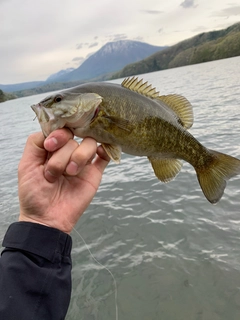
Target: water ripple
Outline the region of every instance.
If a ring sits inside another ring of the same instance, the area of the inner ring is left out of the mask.
[[[238,177],[229,182],[224,195],[219,204],[213,206],[206,201],[199,186],[194,169],[185,162],[180,173],[175,180],[167,184],[160,183],[154,175],[151,165],[146,158],[134,157],[123,154],[121,164],[110,163],[103,177],[102,183],[95,198],[75,228],[83,237],[94,256],[112,271],[118,284],[119,319],[124,320],[150,319],[155,320],[164,319],[214,320],[239,319],[240,309],[240,181]],[[177,93],[185,95],[193,105],[195,122],[190,131],[204,145],[240,158],[240,114],[239,110],[240,92],[240,57],[146,74],[142,76],[160,90],[161,94]],[[17,166],[23,150],[27,136],[32,132],[39,131],[39,126],[29,106],[46,96],[44,94],[1,103],[0,114],[1,119],[0,140],[1,163],[0,186],[0,239],[2,239],[8,225],[17,219],[19,208],[17,193]],[[112,279],[107,271],[95,263],[78,234],[73,232],[73,293],[67,320],[80,319],[115,319],[114,287]],[[121,83],[120,78],[114,82]]]

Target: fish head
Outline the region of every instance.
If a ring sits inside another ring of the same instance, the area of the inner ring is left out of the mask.
[[[97,112],[98,108],[102,101],[102,97],[95,93],[77,93],[69,91],[63,92],[52,95],[47,97],[43,100],[36,104],[31,106],[36,115],[41,127],[43,133],[46,138],[52,131],[57,129],[65,127],[72,128],[82,128],[87,127],[94,118]]]

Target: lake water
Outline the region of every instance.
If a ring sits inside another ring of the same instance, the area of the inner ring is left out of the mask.
[[[240,176],[230,181],[220,202],[213,206],[207,201],[200,190],[194,170],[185,162],[181,172],[174,181],[164,184],[157,180],[147,159],[124,155],[120,165],[110,163],[105,173],[98,193],[90,206],[76,226],[77,231],[82,235],[95,258],[102,264],[110,269],[116,280],[117,288],[118,320],[240,320]],[[162,94],[178,93],[188,98],[193,105],[195,121],[190,131],[198,140],[208,147],[240,158],[240,57],[146,74],[141,76],[158,88]],[[37,121],[32,121],[35,116],[29,105],[39,102],[46,94],[9,101],[0,104],[1,127],[0,132],[0,239],[1,241],[8,225],[17,220],[19,210],[17,194],[17,168],[28,134],[41,130]],[[66,320],[116,320],[115,289],[113,279],[107,271],[94,261],[78,234],[73,232],[73,283],[72,300]]]

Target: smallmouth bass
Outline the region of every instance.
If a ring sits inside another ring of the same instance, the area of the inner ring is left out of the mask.
[[[206,148],[187,131],[193,125],[193,113],[191,104],[185,97],[175,94],[161,95],[149,84],[135,77],[125,79],[121,85],[104,82],[87,83],[47,97],[37,104],[31,106],[36,114],[45,137],[58,128],[68,127],[76,137],[91,137],[101,144],[111,159],[117,163],[120,162],[122,151],[129,154],[139,156],[147,156],[158,179],[165,183],[172,180],[181,170],[183,160],[191,164],[195,169],[199,183],[205,196],[210,203],[217,203],[223,195],[227,180],[236,175],[240,174],[240,160],[228,155]]]

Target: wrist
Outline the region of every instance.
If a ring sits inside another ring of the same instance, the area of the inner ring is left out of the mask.
[[[45,220],[38,216],[36,217],[32,217],[21,212],[20,213],[18,221],[21,222],[28,222],[37,224],[45,226],[51,228],[57,229],[67,234],[70,234],[72,230],[73,227],[74,226],[69,224],[71,223],[65,224],[55,219],[56,220],[52,219]]]
[[[48,227],[52,227],[51,226],[45,223],[43,223],[43,222],[36,219],[33,219],[29,217],[23,216],[20,214],[18,221],[21,222],[29,222],[38,224],[43,225]]]

